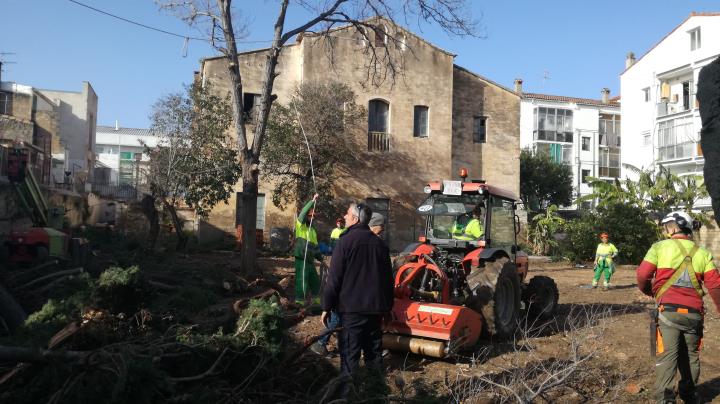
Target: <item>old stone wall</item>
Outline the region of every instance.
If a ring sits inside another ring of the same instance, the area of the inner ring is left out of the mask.
[[[21,141],[32,144],[33,140],[33,136],[34,126],[33,122],[17,118],[17,117],[5,115],[0,115],[0,139],[4,139],[16,141]]]
[[[453,118],[453,135],[452,156],[454,176],[463,167],[468,167],[470,178],[484,179],[490,184],[509,190],[519,197],[519,165],[520,145],[519,140],[520,126],[520,96],[458,66],[454,69]],[[475,117],[486,117],[486,139],[484,143],[474,143],[473,138],[473,123]]]
[[[368,151],[367,127],[353,132],[349,140],[352,152],[337,168],[338,179],[334,191],[340,203],[371,198],[379,204],[387,204],[388,225],[387,235],[390,248],[397,251],[416,239],[422,230],[423,223],[414,210],[423,198],[423,188],[428,181],[452,178],[460,164],[452,161],[457,158],[476,163],[478,174],[514,192],[519,191],[519,97],[491,83],[463,76],[467,83],[455,84],[453,55],[426,42],[412,33],[388,25],[388,31],[403,41],[402,45],[388,41],[387,46],[397,63],[391,68],[368,70],[371,55],[365,41],[359,38],[354,28],[333,31],[328,39],[309,36],[283,50],[273,91],[278,103],[287,103],[298,85],[304,83],[337,81],[349,85],[357,95],[357,103],[367,109],[371,100],[379,99],[389,103],[388,131],[390,135],[390,151]],[[202,240],[217,239],[235,230],[237,198],[234,194],[227,204],[219,204],[207,219],[199,224],[198,238]],[[453,114],[462,113],[466,117],[479,112],[491,117],[493,126],[488,135],[489,144],[474,148],[465,146],[463,140],[454,141],[452,137],[462,131],[459,118],[457,131]],[[266,54],[265,49],[241,54],[240,62],[244,93],[260,93]],[[265,237],[272,227],[294,228],[295,208],[277,209],[271,202],[272,184],[262,181],[259,192],[265,194]],[[229,82],[225,60],[218,58],[204,59],[199,79],[211,83],[220,94],[227,94]],[[428,137],[413,137],[415,106],[428,107]],[[466,84],[483,90],[486,95],[480,104],[474,103],[464,109],[456,107],[458,102],[470,102],[473,98],[469,92],[456,100],[452,94]],[[334,217],[324,217],[318,222],[321,239],[328,235]],[[503,152],[514,147],[517,151],[498,155]],[[242,192],[242,185],[237,183],[236,192]]]
[[[715,264],[720,266],[720,262],[717,260],[720,255],[720,230],[715,222],[714,217],[709,217],[712,224],[711,226],[702,226],[700,230],[696,232],[695,237],[696,241],[702,246],[710,250],[715,258]]]

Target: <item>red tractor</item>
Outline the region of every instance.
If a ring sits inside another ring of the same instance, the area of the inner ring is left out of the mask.
[[[28,168],[29,158],[29,146],[19,143],[8,150],[8,159],[7,168],[9,181],[15,192],[19,206],[32,221],[34,227],[12,231],[3,243],[8,253],[7,261],[16,264],[40,264],[51,258],[66,261],[72,265],[86,266],[89,255],[88,241],[81,238],[74,238],[63,232],[64,208],[60,207],[50,207],[32,171]]]
[[[395,299],[391,321],[385,322],[383,342],[385,348],[408,351],[434,357],[445,357],[460,350],[475,345],[481,335],[507,337],[515,332],[522,311],[534,318],[552,316],[558,302],[558,288],[550,277],[536,276],[526,282],[528,270],[528,256],[517,248],[516,237],[520,225],[516,210],[516,198],[512,193],[479,180],[465,181],[467,174],[463,168],[460,181],[431,182],[423,189],[428,196],[417,209],[417,213],[425,217],[426,228],[418,243],[410,244],[395,262]]]

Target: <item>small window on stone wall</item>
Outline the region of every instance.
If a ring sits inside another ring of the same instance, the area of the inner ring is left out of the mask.
[[[413,133],[414,137],[418,137],[423,138],[428,137],[428,122],[429,108],[426,106],[414,106],[414,128]]]
[[[481,116],[476,116],[473,120],[473,143],[486,143],[487,123],[487,117]]]

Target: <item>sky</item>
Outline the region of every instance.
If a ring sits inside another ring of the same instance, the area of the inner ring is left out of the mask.
[[[478,19],[480,37],[456,37],[447,34],[435,25],[411,23],[407,27],[430,42],[456,55],[456,63],[510,88],[515,78],[522,78],[524,91],[587,98],[599,98],[602,87],[610,87],[612,96],[619,95],[619,74],[623,71],[626,53],[632,51],[639,57],[685,19],[693,11],[720,11],[718,0],[550,0],[467,0],[474,18]],[[98,125],[114,125],[116,119],[122,127],[147,128],[152,105],[163,95],[183,90],[183,85],[190,83],[194,71],[199,69],[199,59],[217,54],[207,43],[192,40],[184,50],[184,39],[143,28],[112,18],[65,0],[0,0],[0,59],[9,62],[3,66],[2,79],[42,89],[81,91],[83,81],[89,81],[98,95]],[[161,12],[153,0],[77,0],[95,8],[154,27],[188,36],[201,36],[198,32],[174,16]],[[237,6],[248,28],[243,41],[266,41],[272,38],[273,25],[278,11],[278,0],[236,0]],[[287,27],[294,27],[308,17],[307,12],[293,4],[288,13]],[[267,42],[241,44],[240,49],[245,50],[266,46]]]

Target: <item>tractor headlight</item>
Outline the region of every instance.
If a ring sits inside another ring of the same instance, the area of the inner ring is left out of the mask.
[[[423,190],[425,194],[430,194],[432,190],[430,186],[428,185],[426,186],[425,186]]]

